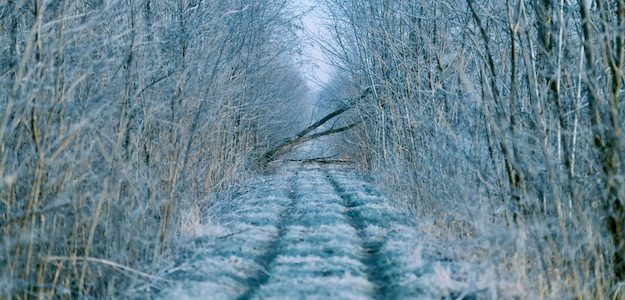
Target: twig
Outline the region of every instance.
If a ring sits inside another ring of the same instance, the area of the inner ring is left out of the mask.
[[[71,262],[79,261],[97,263],[115,268],[144,277],[149,279],[161,281],[171,281],[166,279],[140,271],[118,263],[116,262],[104,259],[91,257],[61,256],[46,256],[42,259],[49,262],[54,261],[73,261]]]
[[[249,229],[246,229],[235,232],[230,233],[222,236],[216,237],[216,239],[224,239],[235,235],[249,231],[251,229],[247,228]]]
[[[331,156],[329,157],[321,157],[305,159],[288,159],[285,161],[292,162],[297,162],[307,164],[315,163],[324,164],[349,164],[356,163],[352,160],[342,159],[336,159],[332,158],[335,156]]]

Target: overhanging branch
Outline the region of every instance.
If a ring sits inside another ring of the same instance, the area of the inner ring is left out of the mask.
[[[330,129],[314,134],[309,134],[330,120],[353,108],[356,102],[366,97],[372,91],[368,87],[361,96],[351,100],[349,105],[345,105],[334,111],[328,114],[313,124],[307,127],[294,136],[285,140],[277,146],[266,152],[260,157],[259,162],[261,166],[265,166],[270,162],[274,160],[278,157],[292,150],[296,146],[311,140],[325,136],[342,132],[353,128],[362,123],[362,120],[358,121],[346,126],[334,129]]]

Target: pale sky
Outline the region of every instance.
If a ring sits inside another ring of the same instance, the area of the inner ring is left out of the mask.
[[[318,91],[325,84],[329,82],[332,70],[332,67],[327,63],[321,48],[313,41],[329,35],[322,25],[323,19],[321,15],[323,13],[314,0],[294,0],[294,3],[299,6],[303,10],[307,10],[312,8],[312,11],[303,18],[303,23],[306,30],[306,34],[302,38],[304,44],[303,53],[306,63],[302,71],[303,75],[307,79],[309,87],[314,91]]]

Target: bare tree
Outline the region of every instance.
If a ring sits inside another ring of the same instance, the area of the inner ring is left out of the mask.
[[[623,64],[623,1],[495,1],[366,1],[325,0],[325,5],[334,39],[325,45],[336,66],[356,90],[373,87],[372,97],[356,105],[356,115],[367,115],[363,126],[348,136],[363,166],[373,170],[402,203],[425,218],[442,216],[446,220],[465,220],[474,228],[498,227],[531,239],[522,246],[496,250],[523,259],[521,274],[533,274],[527,286],[545,286],[544,290],[527,290],[542,297],[555,297],[563,289],[582,297],[604,297],[621,295],[618,288],[623,279],[623,202],[622,134]],[[463,229],[441,230],[450,237],[462,236]],[[579,255],[571,255],[568,249],[583,249]]]
[[[307,92],[291,58],[297,48],[293,29],[294,16],[286,0],[258,1],[171,1],[167,0],[117,1],[71,1],[9,0],[0,5],[0,257],[0,298],[129,297],[124,288],[131,284],[117,266],[149,273],[157,269],[159,260],[175,251],[177,242],[185,233],[183,217],[195,208],[208,206],[208,195],[235,182],[250,172],[259,152],[268,148],[268,140],[284,136],[274,128],[284,128],[287,103],[294,103]],[[290,80],[276,80],[286,73],[290,74]]]

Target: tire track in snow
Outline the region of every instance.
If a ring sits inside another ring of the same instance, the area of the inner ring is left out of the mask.
[[[267,247],[267,251],[256,260],[260,268],[254,275],[246,280],[247,281],[248,289],[242,295],[237,298],[239,300],[247,300],[252,298],[262,286],[266,284],[270,278],[272,265],[282,250],[284,237],[288,227],[291,222],[294,209],[299,196],[295,182],[296,180],[297,173],[291,178],[290,189],[288,196],[290,200],[289,205],[280,213],[280,220],[277,226],[278,232],[276,236]]]
[[[417,224],[413,216],[396,207],[373,185],[349,170],[326,168],[325,173],[331,185],[335,187],[349,208],[348,213],[353,216],[354,226],[359,227],[364,243],[369,243],[369,257],[365,258],[372,281],[376,283],[377,290],[373,297],[383,299],[489,299],[498,298],[488,294],[488,282],[480,279],[480,268],[474,264],[456,259],[453,255],[447,256],[442,253],[447,253],[444,241],[439,241],[416,231]]]
[[[375,287],[372,297],[375,299],[396,299],[391,287],[390,277],[386,276],[387,272],[381,253],[382,248],[386,242],[386,238],[379,238],[375,239],[367,233],[368,220],[356,208],[360,205],[352,200],[350,196],[345,194],[345,189],[341,187],[337,181],[326,171],[325,173],[327,180],[341,198],[345,207],[344,213],[349,221],[350,225],[356,229],[361,241],[364,252],[363,263],[366,267],[366,271],[368,279]]]
[[[423,252],[431,243],[416,231],[413,217],[395,206],[371,183],[348,169],[337,167],[296,165],[272,175],[260,176],[251,184],[248,192],[229,200],[215,215],[214,225],[225,232],[206,235],[166,276],[175,280],[174,285],[160,292],[158,298],[163,299],[413,299],[488,299],[480,295],[484,283],[477,283],[465,267],[476,270],[471,266],[441,259]]]
[[[287,299],[312,298],[317,299],[366,299],[371,297],[373,286],[367,279],[364,265],[361,261],[362,253],[357,232],[349,223],[343,212],[342,200],[328,183],[322,171],[317,168],[303,168],[294,183],[299,192],[292,220],[288,225],[277,255],[268,275],[268,280],[249,298],[258,299],[274,298]]]
[[[197,228],[198,232],[184,246],[174,265],[163,273],[163,277],[173,279],[172,284],[155,290],[154,299],[237,299],[249,289],[254,280],[266,267],[259,265],[261,257],[266,256],[271,249],[273,241],[278,240],[279,230],[278,226],[282,221],[293,201],[288,197],[291,189],[290,181],[295,171],[285,171],[272,175],[260,177],[234,198],[225,201],[214,207],[208,221]]]

